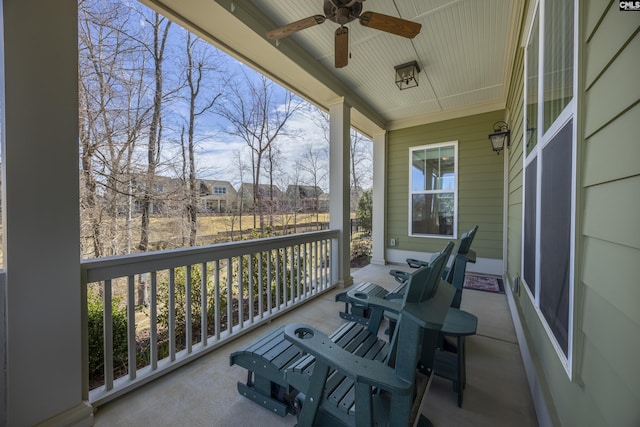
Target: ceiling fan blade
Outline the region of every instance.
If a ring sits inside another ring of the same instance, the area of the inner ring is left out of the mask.
[[[335,35],[335,67],[340,68],[345,67],[348,63],[349,50],[348,41],[348,27],[341,26],[336,30]]]
[[[266,33],[267,38],[273,40],[278,40],[286,37],[294,33],[316,25],[321,24],[326,20],[325,16],[321,15],[315,15],[310,17],[299,20],[280,27],[270,31]]]
[[[359,18],[361,25],[408,38],[413,38],[420,32],[422,24],[387,15],[368,11],[361,14]]]

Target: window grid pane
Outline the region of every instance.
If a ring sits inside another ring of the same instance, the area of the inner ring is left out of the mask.
[[[559,1],[545,1],[544,56],[544,83],[544,130],[547,131],[573,97],[573,76],[574,28],[573,24],[574,12],[573,0],[563,0]]]
[[[447,237],[453,237],[455,233],[456,209],[456,144],[433,145],[411,149],[410,200],[410,235],[417,235]]]
[[[540,308],[563,352],[568,355],[569,294],[570,280],[572,176],[572,121],[569,121],[563,128],[543,150],[543,171],[541,183],[540,230]]]

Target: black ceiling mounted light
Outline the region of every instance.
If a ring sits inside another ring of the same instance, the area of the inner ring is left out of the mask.
[[[494,151],[499,155],[500,151],[504,150],[505,144],[508,149],[510,146],[510,131],[508,126],[506,122],[502,121],[499,121],[493,124],[494,132],[487,136],[491,142],[492,150]]]
[[[396,66],[395,67],[395,82],[399,89],[402,90],[418,86],[419,82],[418,77],[420,72],[420,68],[415,60],[410,62]]]

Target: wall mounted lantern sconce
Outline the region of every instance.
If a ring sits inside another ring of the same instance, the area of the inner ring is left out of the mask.
[[[510,146],[510,131],[508,125],[503,121],[499,121],[494,124],[494,132],[487,136],[491,142],[492,150],[494,151],[499,155],[500,151],[504,150],[505,144],[508,149]]]
[[[419,84],[418,77],[420,70],[420,68],[415,60],[410,62],[400,65],[394,67],[395,69],[395,82],[399,89],[402,90],[413,87],[417,87]]]

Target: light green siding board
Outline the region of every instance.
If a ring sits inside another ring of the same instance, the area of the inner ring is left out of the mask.
[[[607,301],[618,310],[640,326],[640,280],[638,276],[638,266],[640,266],[640,250],[601,240],[587,237],[584,241],[583,252],[583,265],[582,280],[584,284]],[[602,260],[607,260],[606,269],[602,265]]]
[[[640,103],[615,121],[592,136],[585,145],[584,185],[588,186],[640,174]],[[637,193],[640,194],[640,188]]]
[[[585,14],[585,32],[586,38],[590,37],[595,29],[596,26],[606,12],[607,7],[614,3],[617,7],[617,2],[608,2],[601,0],[589,0],[584,2]]]
[[[582,329],[585,336],[585,347],[581,378],[590,394],[592,394],[609,425],[631,425],[631,419],[640,420],[640,369],[629,369],[628,367],[637,365],[640,352],[640,340],[636,339],[639,324],[632,321],[599,295],[586,287],[584,302],[584,315],[582,321]],[[593,346],[598,351],[587,351],[587,345]]]
[[[601,23],[597,31],[589,41],[586,53],[586,69],[585,86],[589,87],[616,55],[618,51],[610,47],[622,47],[640,27],[640,20],[636,13],[622,12],[620,11],[617,3],[613,3]]]
[[[640,175],[627,179],[603,184],[585,189],[584,194],[585,204],[584,227],[584,234],[607,241],[614,242],[634,248],[640,248],[640,224],[638,212],[640,212]]]
[[[497,156],[491,151],[487,136],[491,132],[493,123],[504,118],[504,112],[500,111],[389,132],[387,196],[387,245],[391,237],[399,239],[399,244],[393,249],[430,252],[440,250],[447,240],[416,237],[408,237],[409,148],[417,146],[458,140],[458,235],[478,224],[479,231],[474,242],[474,247],[479,257],[502,258],[502,199],[503,187],[502,156]]]
[[[583,411],[567,411],[571,416],[569,425],[574,425],[636,427],[640,424],[640,413],[639,402],[637,398],[622,381],[622,377],[617,373],[613,373],[608,369],[603,369],[607,363],[605,355],[616,352],[606,348],[605,353],[600,352],[600,349],[594,347],[592,341],[586,341],[584,345],[583,378],[585,385],[584,389],[573,393],[581,397],[581,405],[586,406]],[[632,372],[627,372],[623,376],[637,376]]]
[[[589,137],[593,133],[628,108],[637,103],[640,98],[640,86],[637,82],[638,70],[640,70],[640,36],[636,35],[630,43],[613,62],[607,70],[595,83],[585,95],[585,137]]]

